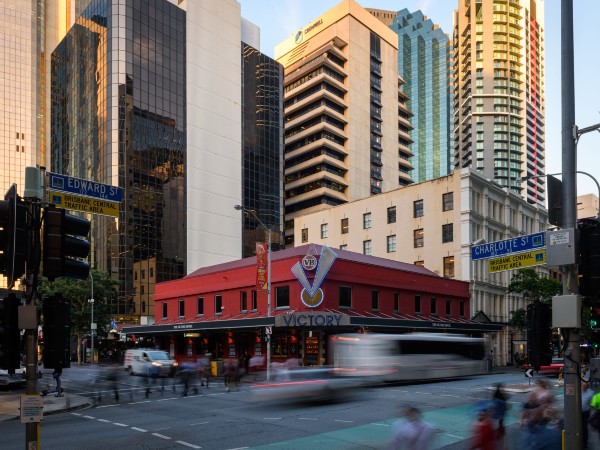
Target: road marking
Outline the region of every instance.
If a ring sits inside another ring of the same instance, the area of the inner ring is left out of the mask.
[[[440,396],[449,397],[458,398],[460,397],[456,395],[446,394],[439,394]]]
[[[201,449],[202,447],[192,444],[182,441],[174,441],[185,446],[191,447],[189,448]]]
[[[309,420],[316,421],[319,419],[315,418],[308,418],[300,417],[297,419],[302,420]]]
[[[268,417],[264,418],[264,420],[280,420],[283,418],[279,417]]]
[[[415,392],[416,394],[431,395],[431,393],[427,392],[417,392],[419,391]]]
[[[238,447],[240,448],[236,448],[228,449],[229,450],[241,450],[250,448],[248,447]]]
[[[371,425],[379,426],[383,426],[387,427],[391,426],[389,424],[381,423],[371,423]]]
[[[78,413],[71,413],[72,415],[77,416],[82,416],[82,414]]]
[[[126,427],[128,427],[128,425],[126,424],[114,422],[113,424],[117,426]]]
[[[112,407],[121,406],[117,404],[113,404],[115,405],[106,405],[98,406],[97,409],[104,408]]]
[[[336,419],[335,422],[351,423],[353,423],[353,421],[345,420],[340,420]]]
[[[207,424],[210,422],[201,422],[199,423],[194,423],[190,424],[190,426],[201,425]]]
[[[157,401],[163,401],[176,400],[179,398],[177,397],[173,398],[158,399]]]
[[[84,415],[83,418],[90,419],[95,419],[95,417],[91,416]]]
[[[98,419],[99,422],[107,423],[111,423],[111,421],[110,420],[102,419]]]
[[[152,435],[166,440],[170,440],[173,438],[157,433],[152,433]]]
[[[131,405],[139,404],[148,403],[152,401],[148,400],[145,400],[147,401],[132,402],[128,404]]]
[[[147,432],[147,430],[136,427],[131,427],[132,430],[134,430],[142,432]]]
[[[451,437],[460,439],[464,439],[464,437],[450,434],[449,433],[445,433],[446,436],[450,436]]]

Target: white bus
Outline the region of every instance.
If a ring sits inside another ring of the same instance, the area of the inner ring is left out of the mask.
[[[406,381],[460,377],[486,373],[486,349],[484,339],[468,337],[463,335],[435,333],[374,334],[347,334],[332,336],[329,343],[330,363],[339,374],[373,377],[386,381]]]

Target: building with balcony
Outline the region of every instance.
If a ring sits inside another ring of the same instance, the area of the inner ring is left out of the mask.
[[[307,214],[296,219],[295,246],[307,243],[325,244],[334,249],[347,250],[422,266],[443,277],[470,282],[470,318],[488,318],[491,322],[503,325],[503,330],[490,338],[490,345],[494,350],[496,364],[504,365],[511,362],[511,356],[514,352],[512,344],[518,336],[507,326],[511,312],[526,307],[522,296],[505,293],[514,271],[489,273],[486,260],[471,261],[471,248],[476,245],[544,231],[547,227],[547,212],[542,206],[529,204],[517,195],[487,180],[474,170],[460,169],[449,175],[425,182],[417,183],[376,196],[337,206],[328,210]],[[547,269],[543,266],[540,270],[546,273]]]
[[[537,0],[494,0],[490,1],[466,0],[460,2],[455,12],[453,45],[454,103],[453,133],[454,137],[454,164],[456,168],[470,167],[482,173],[484,177],[518,193],[529,203],[543,205],[546,197],[546,181],[544,177],[532,177],[545,171],[545,119],[544,2]],[[518,179],[529,177],[525,182]]]
[[[275,59],[284,66],[284,147],[285,243],[294,243],[294,220],[299,216],[381,193],[412,183],[410,157],[410,112],[407,106],[407,97],[402,88],[404,82],[398,75],[398,46],[396,34],[352,0],[345,0],[314,20],[284,41],[275,48]]]

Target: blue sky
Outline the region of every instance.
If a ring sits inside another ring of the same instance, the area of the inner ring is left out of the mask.
[[[597,41],[600,12],[600,0],[574,0],[575,60],[575,94],[576,124],[582,128],[600,123],[600,61],[600,55],[591,53]],[[305,25],[337,4],[339,0],[237,0],[241,5],[242,16],[259,26],[261,30],[261,51],[272,57],[276,45]],[[560,74],[561,38],[560,0],[541,0],[545,9],[546,111],[546,173],[558,173],[562,171],[561,152],[561,78]],[[447,33],[452,33],[453,11],[458,5],[457,0],[357,0],[362,7],[397,11],[407,7],[411,11],[421,10]],[[594,132],[582,136],[578,146],[578,169],[589,173],[600,181],[600,133]],[[586,175],[578,175],[578,194],[599,193],[596,184]]]

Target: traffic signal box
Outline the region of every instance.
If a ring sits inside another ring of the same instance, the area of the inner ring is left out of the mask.
[[[52,281],[59,277],[66,277],[76,279],[87,279],[89,275],[89,263],[81,259],[88,257],[90,246],[87,236],[90,230],[90,221],[83,218],[68,214],[62,209],[50,207],[44,211],[43,265],[43,275]]]
[[[578,268],[579,288],[579,294],[596,300],[596,302],[600,301],[600,222],[596,219],[582,219],[578,221],[579,238],[580,260]]]
[[[62,369],[70,367],[70,302],[60,294],[57,294],[52,297],[45,298],[42,305],[43,315],[43,337],[44,341],[43,356],[44,368]]]
[[[27,213],[27,208],[22,200],[17,194],[17,187],[14,183],[6,193],[4,201],[0,201],[0,272],[8,278],[8,289],[11,289],[17,279],[24,275],[25,271],[25,265],[28,243],[26,227]]]
[[[9,373],[15,373],[15,369],[20,368],[20,331],[18,327],[18,308],[21,302],[16,295],[11,293],[5,298],[0,300],[0,368],[9,371]]]
[[[529,364],[539,371],[539,366],[551,364],[553,354],[552,343],[552,336],[551,319],[552,315],[550,306],[537,301],[535,301],[527,306],[527,334],[528,356]]]

